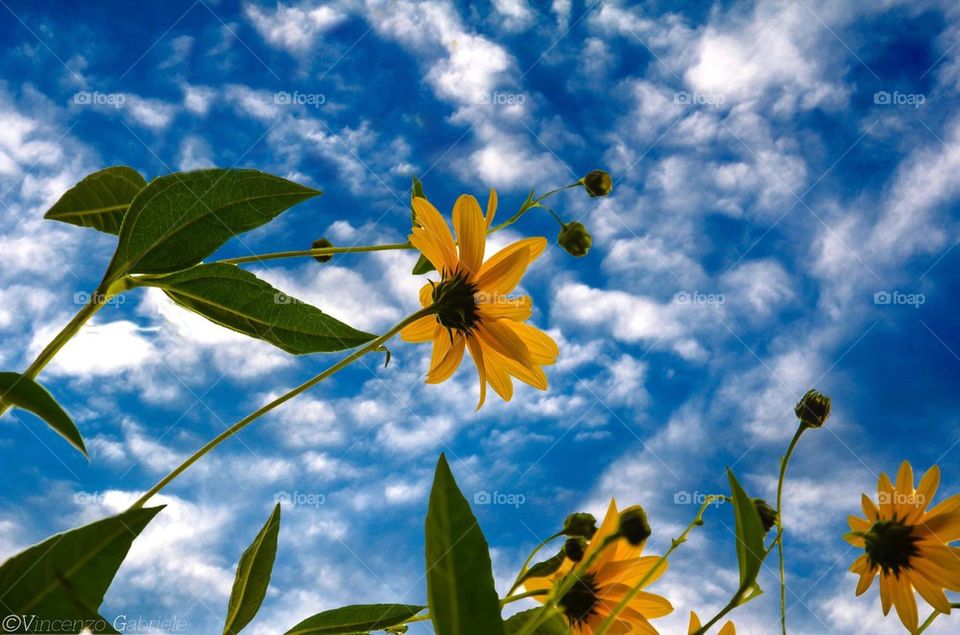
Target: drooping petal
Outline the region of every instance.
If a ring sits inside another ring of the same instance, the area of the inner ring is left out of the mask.
[[[893,600],[899,617],[904,625],[910,633],[915,632],[918,626],[918,610],[914,593],[909,581],[905,575],[901,575],[892,582]]]
[[[669,564],[667,560],[660,561],[660,556],[644,556],[629,560],[622,560],[618,559],[607,563],[598,570],[598,579],[612,580],[626,585],[632,586],[648,575],[656,566],[656,569],[644,585],[649,586],[655,582],[668,570]]]
[[[480,387],[480,397],[476,410],[479,410],[485,402],[487,381],[482,347],[475,335],[469,335],[466,339],[466,343],[478,371]]]
[[[559,354],[559,348],[555,341],[546,333],[531,325],[523,322],[505,322],[504,325],[514,331],[526,345],[534,365],[551,365],[555,363]]]
[[[435,316],[429,315],[420,318],[402,329],[400,333],[401,338],[405,341],[415,343],[422,343],[432,340],[439,335],[438,330],[443,328],[438,324]]]
[[[481,322],[476,331],[477,335],[484,344],[502,355],[515,360],[521,364],[530,367],[533,363],[528,348],[521,338],[510,328],[506,325],[507,321],[492,321],[490,322]]]
[[[464,353],[464,337],[458,333],[452,334],[452,342],[449,341],[451,336],[443,332],[440,337],[435,340],[431,365],[427,378],[427,383],[441,383],[447,380],[458,368]]]
[[[546,390],[548,383],[547,377],[543,370],[536,366],[525,366],[514,360],[506,357],[490,349],[486,349],[484,355],[488,358],[492,358],[512,376],[540,390]]]
[[[486,238],[486,223],[477,200],[472,196],[464,194],[455,201],[453,212],[453,220],[457,235],[461,264],[474,274],[478,274],[483,261]]]
[[[888,615],[893,601],[893,593],[892,584],[893,578],[892,574],[881,573],[879,577],[879,590],[881,601],[881,605],[882,611],[885,616]]]
[[[483,353],[486,373],[488,381],[498,395],[505,401],[511,401],[513,394],[513,385],[510,376],[505,367],[500,361],[503,357],[499,356],[486,345],[487,340],[481,338],[481,343],[484,347]]]
[[[433,240],[439,256],[440,263],[431,261],[439,272],[450,272],[456,269],[457,262],[456,247],[449,227],[439,212],[427,199],[420,197],[414,197],[413,204],[416,221]],[[415,229],[414,234],[420,233]]]
[[[920,570],[914,568],[908,571],[909,579],[913,586],[925,601],[935,609],[942,613],[947,614],[951,613],[951,605],[949,600],[944,593],[942,588],[925,576]]]
[[[945,499],[929,511],[922,519],[920,526],[922,532],[934,537],[943,544],[957,540],[960,532],[960,494]]]
[[[873,567],[869,567],[867,570],[860,574],[856,591],[857,596],[861,595],[869,589],[872,584],[877,572],[877,569]]]

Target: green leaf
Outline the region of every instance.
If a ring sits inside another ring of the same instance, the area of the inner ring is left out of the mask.
[[[556,572],[560,567],[565,559],[565,552],[561,549],[557,554],[546,560],[537,563],[528,569],[524,575],[518,580],[521,582],[531,578],[542,577],[548,576]]]
[[[423,610],[423,606],[396,604],[372,604],[370,605],[353,605],[323,612],[306,619],[287,631],[285,635],[317,635],[352,634],[387,628],[404,622]]]
[[[255,170],[212,169],[166,175],[153,180],[133,200],[120,230],[118,246],[105,276],[105,281],[112,281],[130,273],[167,273],[185,269],[201,261],[234,236],[261,226],[292,206],[319,194],[316,190]]]
[[[259,609],[267,591],[276,554],[280,521],[280,504],[278,503],[267,521],[240,559],[228,606],[226,623],[223,631],[224,635],[236,635],[253,619]]]
[[[90,227],[109,234],[118,234],[124,217],[133,199],[148,183],[136,170],[126,166],[112,166],[90,174],[65,193],[45,214],[43,218],[85,227]]]
[[[412,271],[412,275],[421,275],[436,270],[433,265],[425,256],[421,254],[418,259]]]
[[[498,596],[495,588],[487,542],[466,500],[457,486],[444,455],[440,455],[430,496],[425,529],[427,597],[431,617],[436,633],[444,635],[502,635],[504,631]]]
[[[414,175],[411,190],[411,220],[412,224],[416,224],[416,219],[415,210],[412,203],[414,197],[419,197],[426,198],[424,191],[422,182]],[[412,271],[413,275],[419,275],[427,273],[436,269],[433,265],[426,257],[421,254]]]
[[[271,343],[292,354],[339,351],[357,346],[374,339],[374,335],[357,330],[324,313],[317,308],[286,295],[251,273],[234,265],[222,263],[199,264],[187,270],[163,276],[132,279],[132,285],[159,287],[178,304],[222,326]]]
[[[12,372],[0,372],[0,404],[6,404],[29,411],[44,420],[48,425],[88,458],[84,443],[79,431],[71,419],[50,393],[33,379],[23,374]]]
[[[549,618],[542,623],[533,631],[533,635],[567,635],[570,631],[566,622],[562,615],[555,610],[551,610]],[[513,635],[520,632],[530,619],[540,612],[541,608],[535,608],[518,613],[510,617],[504,624],[507,635]]]
[[[0,595],[4,611],[9,615],[32,616],[49,620],[89,619],[99,608],[106,592],[128,552],[133,541],[162,507],[131,510],[51,537],[10,558],[0,566]]]
[[[736,528],[737,551],[740,579],[740,588],[739,595],[741,604],[754,598],[762,592],[756,581],[760,572],[765,553],[762,522],[753,500],[745,492],[737,480],[732,471],[728,469],[728,478],[731,488]]]

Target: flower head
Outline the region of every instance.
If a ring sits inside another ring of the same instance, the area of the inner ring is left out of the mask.
[[[569,223],[563,224],[557,240],[559,245],[569,254],[576,257],[584,257],[592,246],[592,237],[584,225],[579,222],[574,221]]]
[[[558,605],[570,627],[571,635],[591,635],[633,587],[656,568],[644,586],[654,583],[668,568],[665,561],[657,567],[660,560],[658,556],[642,556],[644,541],[634,545],[623,538],[617,539],[595,556],[594,554],[606,540],[616,535],[620,524],[620,518],[615,501],[611,500],[606,516],[582,555],[582,562],[586,563],[595,558],[572,587],[559,599]],[[611,625],[609,633],[658,633],[648,620],[668,615],[673,609],[669,601],[662,597],[642,590],[630,602]],[[576,564],[567,558],[555,573],[545,577],[528,578],[524,583],[528,591],[549,589],[573,571]],[[546,596],[535,596],[543,602]]]
[[[582,178],[580,182],[584,187],[590,197],[603,197],[608,195],[613,189],[613,181],[609,174],[603,170],[593,170]]]
[[[805,394],[797,404],[795,408],[795,413],[797,417],[805,426],[818,428],[822,426],[829,417],[831,410],[831,398],[818,392],[813,388]]]
[[[447,224],[435,207],[422,197],[413,198],[416,222],[409,240],[434,266],[441,276],[439,281],[432,281],[421,289],[420,299],[423,306],[434,306],[437,313],[419,319],[402,330],[401,337],[409,342],[433,342],[433,354],[426,382],[439,383],[448,379],[459,366],[465,350],[469,351],[478,370],[481,388],[478,409],[484,404],[487,383],[506,401],[513,397],[512,377],[542,390],[547,388],[547,378],[541,367],[555,363],[559,352],[556,344],[548,335],[526,323],[533,311],[530,296],[509,297],[520,282],[529,265],[544,252],[547,243],[545,238],[528,238],[509,245],[490,258],[484,261],[486,237],[496,211],[497,199],[495,191],[491,191],[485,216],[474,196],[459,196],[454,206],[453,221],[458,240],[456,244]]]
[[[884,615],[894,606],[905,627],[912,633],[918,628],[918,611],[914,590],[937,611],[949,614],[952,607],[943,590],[960,591],[960,549],[948,545],[960,538],[960,495],[953,496],[926,510],[936,492],[940,478],[939,467],[933,466],[925,473],[915,490],[913,471],[908,461],[901,464],[895,486],[885,473],[880,475],[878,486],[878,504],[863,494],[862,506],[866,519],[854,516],[848,518],[852,531],[846,537],[847,541],[864,550],[849,569],[860,576],[855,594],[860,595],[868,589],[878,573],[881,602]]]
[[[701,629],[701,623],[699,618],[695,612],[691,611],[688,629],[688,635],[692,635]],[[718,633],[718,635],[736,635],[736,631],[734,623],[732,621],[728,620]]]

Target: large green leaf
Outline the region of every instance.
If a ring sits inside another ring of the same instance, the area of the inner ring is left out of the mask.
[[[223,633],[227,635],[236,635],[253,619],[260,607],[268,587],[277,550],[277,545],[280,522],[280,506],[278,502],[266,523],[258,533],[253,542],[241,556],[228,605],[227,616]]]
[[[191,172],[170,174],[153,180],[133,200],[121,227],[117,249],[105,275],[105,281],[112,281],[130,273],[167,273],[185,269],[201,261],[234,236],[263,225],[290,207],[320,193],[315,190],[257,170],[211,169]]]
[[[374,335],[357,330],[324,313],[317,308],[286,295],[251,273],[234,265],[218,263],[196,265],[187,270],[162,276],[133,279],[132,284],[139,286],[153,286],[163,290],[177,303],[220,325],[271,343],[288,352],[295,354],[337,351],[354,347],[374,339]]]
[[[51,537],[10,558],[0,566],[0,604],[7,615],[32,616],[49,620],[87,620],[98,611],[106,592],[128,552],[133,541],[162,507],[131,510]]]
[[[370,605],[352,605],[319,613],[301,622],[288,631],[284,635],[324,635],[353,634],[388,628],[404,622],[423,610],[422,606],[398,604],[372,604]]]
[[[76,426],[69,416],[56,401],[51,394],[33,379],[23,374],[12,372],[0,372],[0,404],[5,404],[26,410],[38,416],[86,457],[87,453],[80,433]]]
[[[533,631],[533,635],[567,635],[570,631],[566,622],[560,613],[552,609],[548,618]],[[511,616],[505,623],[505,630],[508,635],[514,635],[522,630],[529,620],[537,615],[542,610],[539,608],[524,611]]]
[[[762,593],[756,581],[761,569],[762,563],[766,553],[763,541],[763,524],[753,500],[748,496],[737,480],[732,471],[727,469],[731,489],[736,529],[737,552],[740,578],[740,589],[739,593],[740,603],[744,603]]]
[[[441,454],[436,469],[435,477],[430,496],[425,528],[427,596],[431,618],[437,635],[503,635],[504,631],[498,596],[495,588],[487,542],[469,505],[456,484],[445,457]]]
[[[96,229],[111,234],[118,234],[124,217],[133,199],[147,184],[142,175],[132,168],[125,166],[113,166],[90,174],[65,193],[47,212],[43,218]]]

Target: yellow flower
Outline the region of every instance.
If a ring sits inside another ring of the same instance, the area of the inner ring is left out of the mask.
[[[701,623],[696,613],[691,611],[688,629],[688,635],[692,635],[701,628]],[[718,633],[718,635],[736,635],[736,631],[734,623],[732,621],[728,620]]]
[[[558,604],[570,626],[573,635],[592,635],[635,584],[647,575],[660,560],[658,556],[641,556],[644,543],[633,546],[622,538],[606,548],[588,568],[577,583],[559,600]],[[669,601],[658,595],[640,591],[618,616],[607,631],[610,635],[635,634],[658,634],[648,620],[668,615],[673,609]],[[583,562],[588,561],[606,538],[618,531],[619,515],[615,501],[611,500],[606,516],[584,553]],[[528,591],[549,589],[573,569],[574,563],[566,559],[558,571],[548,577],[530,578],[524,584]],[[667,563],[663,562],[645,585],[652,584],[667,570]],[[543,603],[547,596],[534,596]]]
[[[915,491],[913,471],[908,461],[904,461],[900,468],[895,486],[885,473],[880,475],[878,486],[879,506],[864,494],[862,498],[862,506],[866,519],[850,515],[849,523],[853,531],[845,536],[848,542],[866,552],[855,560],[850,570],[861,576],[855,594],[860,595],[870,587],[876,575],[880,574],[879,588],[883,613],[887,616],[892,603],[906,628],[913,633],[918,627],[918,610],[914,590],[938,612],[949,614],[952,608],[943,590],[960,591],[960,549],[948,545],[960,538],[960,494],[950,497],[928,511],[927,507],[934,497],[940,480],[939,468],[935,465],[924,474]]]
[[[459,366],[466,347],[478,370],[481,389],[478,410],[485,402],[487,382],[507,402],[513,397],[512,376],[541,390],[547,389],[547,378],[541,367],[555,362],[559,352],[556,344],[548,335],[525,322],[533,312],[530,296],[508,297],[520,282],[530,263],[542,254],[548,244],[544,238],[530,238],[513,243],[484,262],[486,236],[496,211],[497,195],[492,189],[485,217],[475,197],[461,194],[454,205],[453,222],[459,240],[456,244],[447,224],[435,207],[424,198],[416,197],[413,202],[417,226],[413,228],[409,240],[434,266],[442,277],[439,282],[430,282],[421,289],[420,299],[423,306],[436,305],[438,313],[418,319],[400,332],[403,339],[410,342],[433,342],[433,352],[426,383],[439,383],[448,379]]]

